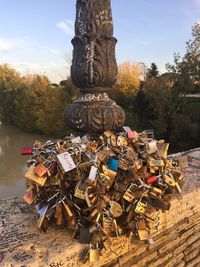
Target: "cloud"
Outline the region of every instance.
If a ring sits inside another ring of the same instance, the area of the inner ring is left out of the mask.
[[[14,49],[22,49],[26,46],[27,42],[23,39],[22,38],[10,39],[4,39],[0,38],[0,52],[7,52]]]
[[[56,24],[57,28],[58,28],[67,35],[73,35],[74,31],[74,29],[73,31],[74,26],[73,22],[70,20],[66,19],[66,20],[61,21]]]

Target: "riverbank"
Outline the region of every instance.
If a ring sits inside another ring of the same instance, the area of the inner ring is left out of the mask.
[[[142,266],[137,262],[143,262],[144,266],[146,262],[150,262],[147,266],[176,266],[174,265],[164,265],[161,261],[160,265],[151,265],[152,259],[155,263],[159,258],[167,261],[172,260],[176,256],[177,260],[188,262],[193,260],[197,261],[198,253],[194,259],[185,256],[185,251],[173,256],[173,252],[167,253],[168,258],[164,259],[165,255],[163,253],[171,249],[170,245],[179,246],[181,243],[184,250],[190,251],[190,246],[195,242],[200,242],[199,230],[200,226],[199,222],[200,216],[200,148],[183,153],[188,155],[189,167],[186,171],[186,182],[184,186],[182,196],[178,195],[172,201],[172,206],[169,212],[164,213],[160,213],[156,221],[157,227],[153,230],[155,244],[147,248],[147,244],[135,242],[131,243],[129,239],[124,237],[116,238],[112,239],[112,245],[101,259],[97,266],[110,266],[117,256],[118,261],[124,262],[131,259],[131,265],[127,264],[123,266]],[[22,198],[15,198],[0,200],[0,266],[5,267],[60,267],[64,266],[71,267],[81,266],[93,267],[94,263],[80,264],[80,256],[87,245],[80,245],[77,241],[73,239],[72,234],[64,229],[59,229],[53,226],[49,228],[46,234],[39,232],[36,226],[33,210],[24,203]],[[188,228],[192,234],[195,233],[195,237],[190,238],[190,241],[186,241],[189,235]],[[167,240],[169,234],[172,238],[173,242]],[[164,244],[166,248],[160,248]]]

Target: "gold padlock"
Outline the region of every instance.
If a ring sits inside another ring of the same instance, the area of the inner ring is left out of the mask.
[[[92,263],[99,261],[100,257],[100,252],[98,248],[92,248],[89,253],[89,262]]]
[[[131,202],[135,199],[134,191],[135,187],[134,185],[130,185],[130,186],[126,191],[123,196],[123,197],[126,201]]]
[[[138,221],[137,224],[137,232],[138,236],[141,241],[144,241],[149,239],[149,235],[148,230],[146,226],[146,223],[143,221]]]
[[[102,167],[103,171],[106,176],[110,177],[110,179],[114,180],[117,174],[118,173],[114,171],[107,168],[106,167],[104,164]]]
[[[47,179],[47,176],[44,176],[40,177],[36,174],[34,170],[35,166],[33,165],[31,165],[26,173],[24,177],[36,183],[41,186],[45,186],[44,185]]]
[[[169,144],[170,143],[164,143],[158,142],[157,145],[158,153],[160,157],[166,159],[168,154]]]
[[[173,177],[173,176],[166,174],[165,173],[164,178],[165,182],[169,185],[173,187],[177,186],[176,185],[176,182]]]
[[[115,147],[116,145],[117,147],[117,140],[115,135],[111,135],[110,138],[110,145]]]
[[[140,201],[138,201],[135,209],[135,213],[141,214],[145,214],[146,208],[147,208],[147,204]]]
[[[77,183],[74,194],[75,197],[83,200],[85,199],[85,190],[81,188],[81,181]]]
[[[114,218],[120,217],[121,216],[123,211],[121,205],[118,203],[114,201],[110,201],[110,212]]]

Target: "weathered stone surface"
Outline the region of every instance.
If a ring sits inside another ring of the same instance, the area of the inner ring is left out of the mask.
[[[164,213],[160,212],[156,222],[157,229],[154,236],[155,244],[147,248],[147,245],[143,243],[139,244],[125,237],[113,238],[110,250],[105,253],[95,265],[108,267],[116,265],[120,263],[123,266],[138,266],[138,261],[140,265],[151,267],[160,266],[184,266],[187,260],[187,266],[198,266],[200,260],[199,256],[194,259],[200,243],[200,166],[200,162],[197,166],[197,159],[194,167],[194,159],[189,162],[190,166],[187,170],[186,177],[186,183],[183,190],[183,194],[181,198],[173,200],[171,211]],[[0,266],[6,267],[10,266],[19,267],[23,266],[30,267],[60,267],[64,266],[75,267],[92,267],[95,263],[80,263],[80,257],[82,252],[88,245],[80,245],[77,241],[73,240],[71,234],[64,229],[59,229],[55,227],[51,226],[46,234],[39,232],[36,227],[34,215],[28,207],[18,197],[10,200],[0,200]],[[200,149],[189,154],[192,158],[194,153],[200,155]],[[176,241],[177,237],[181,242]],[[181,212],[177,211],[180,207]],[[183,260],[183,252],[185,261]]]

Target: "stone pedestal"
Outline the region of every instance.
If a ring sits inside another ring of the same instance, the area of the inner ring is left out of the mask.
[[[108,97],[107,93],[111,90],[116,81],[118,72],[117,64],[115,54],[115,47],[117,40],[113,36],[113,25],[110,0],[77,0],[76,9],[75,36],[72,42],[74,48],[73,53],[73,58],[71,70],[71,76],[74,83],[80,90],[80,96],[67,110],[65,116],[67,125],[73,129],[79,131],[93,133],[99,133],[105,130],[118,130],[123,126],[125,119],[125,114],[121,107],[120,107]]]

